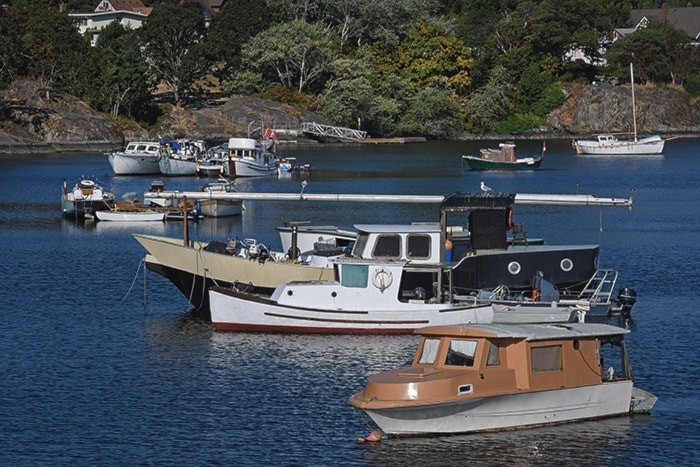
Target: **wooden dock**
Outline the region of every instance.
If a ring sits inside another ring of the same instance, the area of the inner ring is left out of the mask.
[[[410,143],[425,142],[428,140],[424,137],[395,137],[391,138],[369,138],[358,140],[359,143],[366,144],[401,144]]]

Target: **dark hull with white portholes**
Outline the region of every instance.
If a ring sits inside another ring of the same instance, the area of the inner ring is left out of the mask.
[[[595,245],[565,246],[545,246],[518,246],[510,247],[506,250],[482,250],[473,255],[465,255],[456,263],[453,275],[453,283],[456,288],[471,291],[482,289],[492,289],[503,284],[511,290],[528,290],[532,288],[533,279],[540,270],[543,274],[543,278],[555,285],[562,292],[579,292],[598,269],[598,259],[599,247]]]

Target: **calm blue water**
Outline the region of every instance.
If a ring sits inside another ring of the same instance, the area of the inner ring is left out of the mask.
[[[81,225],[62,219],[59,208],[60,190],[64,177],[72,185],[80,175],[94,175],[118,194],[148,189],[151,177],[114,177],[104,155],[56,155],[0,158],[0,222],[2,291],[0,329],[0,465],[72,464],[283,465],[512,464],[640,465],[697,464],[700,460],[700,385],[699,316],[696,304],[700,262],[700,140],[678,140],[667,143],[665,157],[575,157],[568,141],[548,141],[548,153],[541,171],[512,173],[461,172],[459,155],[476,152],[482,143],[434,143],[382,146],[291,148],[286,153],[317,168],[303,178],[246,180],[238,184],[243,191],[299,192],[301,179],[309,181],[305,192],[336,193],[448,194],[454,191],[477,191],[482,180],[499,192],[590,193],[624,198],[635,188],[635,209],[579,207],[516,207],[516,221],[525,222],[529,237],[545,237],[549,243],[601,243],[601,266],[620,270],[619,285],[636,288],[638,295],[631,322],[610,321],[631,328],[628,343],[638,385],[660,396],[652,415],[505,433],[426,439],[389,440],[374,446],[354,444],[370,431],[359,413],[346,403],[349,396],[363,387],[366,375],[402,364],[411,356],[416,340],[411,336],[297,336],[218,333],[191,315],[189,304],[167,280],[149,271],[144,277],[141,262],[145,253],[130,233],[141,232],[181,236],[179,223],[143,226]],[[436,206],[250,202],[241,218],[206,220],[192,228],[191,238],[207,240],[237,236],[255,237],[275,247],[280,245],[273,227],[287,221],[310,221],[348,226],[354,223],[425,221],[437,220]],[[194,189],[202,182],[189,178],[166,180],[166,188]],[[520,142],[519,155],[539,152],[542,142]]]

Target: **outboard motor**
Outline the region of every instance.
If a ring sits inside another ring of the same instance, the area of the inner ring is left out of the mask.
[[[636,290],[629,288],[622,288],[618,291],[618,295],[616,299],[616,302],[620,308],[622,317],[627,317],[630,315],[632,307],[636,302]]]

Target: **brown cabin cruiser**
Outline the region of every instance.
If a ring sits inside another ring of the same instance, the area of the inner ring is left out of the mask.
[[[551,324],[438,326],[424,328],[415,332],[422,336],[411,366],[369,376],[365,389],[349,398],[352,405],[366,412],[388,436],[399,435],[451,434],[511,429],[624,415],[633,412],[649,412],[656,401],[656,396],[634,387],[629,361],[623,338],[629,331],[615,326],[588,323]]]

